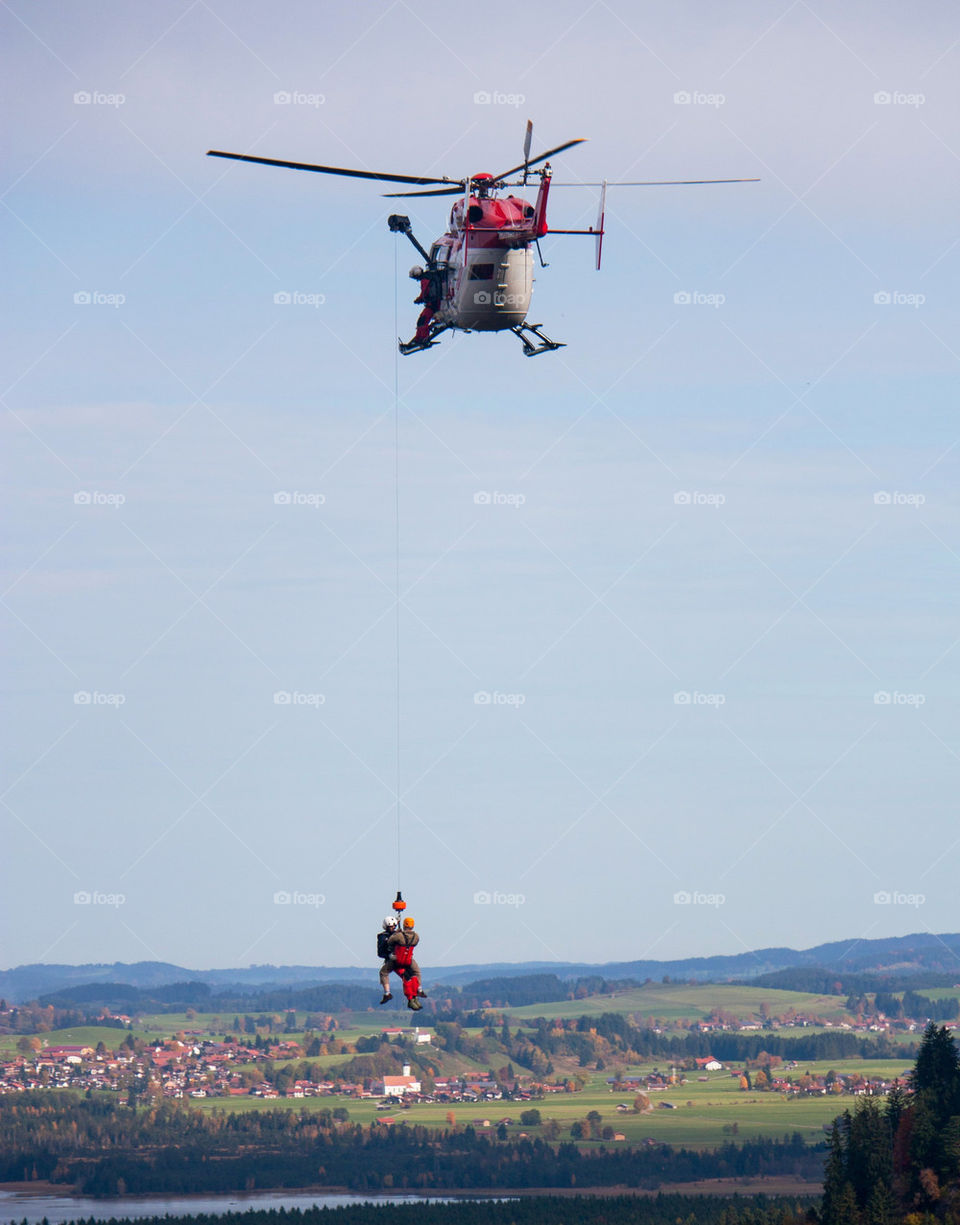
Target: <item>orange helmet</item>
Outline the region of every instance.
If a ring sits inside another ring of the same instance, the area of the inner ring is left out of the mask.
[[[403,919],[403,925],[404,929],[414,929],[414,919],[409,916]]]

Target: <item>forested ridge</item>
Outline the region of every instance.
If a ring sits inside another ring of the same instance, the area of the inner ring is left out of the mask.
[[[863,1099],[853,1112],[845,1111],[834,1123],[830,1141],[821,1214],[822,1225],[939,1225],[960,1225],[960,1056],[950,1031],[931,1022],[924,1034],[910,1082],[911,1095],[896,1086],[881,1107],[874,1099]]]
[[[26,1092],[4,1103],[0,1115],[0,1181],[46,1180],[97,1196],[154,1192],[186,1193],[334,1186],[363,1191],[404,1190],[558,1188],[617,1186],[656,1188],[663,1183],[707,1178],[785,1174],[817,1180],[823,1167],[823,1150],[812,1149],[799,1134],[776,1140],[756,1140],[703,1151],[665,1145],[582,1149],[572,1143],[553,1144],[532,1137],[502,1142],[468,1126],[454,1131],[407,1125],[366,1127],[336,1120],[331,1112],[299,1112],[283,1108],[238,1114],[205,1113],[176,1102],[138,1110],[100,1099]]]

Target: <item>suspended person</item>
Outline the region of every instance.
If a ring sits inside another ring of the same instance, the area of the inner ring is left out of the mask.
[[[409,274],[412,279],[420,279],[420,292],[413,304],[423,304],[423,309],[418,319],[415,334],[413,339],[400,347],[405,351],[411,351],[419,347],[423,347],[429,342],[432,320],[441,303],[442,293],[442,284],[439,276],[431,270],[427,271],[416,265]]]
[[[387,915],[382,922],[382,930],[377,933],[377,954],[383,961],[379,974],[380,983],[384,995],[379,1004],[385,1004],[392,998],[389,981],[390,974],[395,968],[389,943],[390,937],[397,932],[399,924],[397,916]]]
[[[403,991],[409,1010],[421,1010],[420,998],[426,998],[426,993],[421,990],[421,970],[412,953],[419,942],[419,935],[415,930],[414,920],[408,917],[403,920],[402,926],[398,930],[396,921],[391,915],[383,923],[385,942],[378,934],[378,954],[383,947],[387,954],[380,971],[380,982],[384,993],[380,1003],[385,1005],[392,997],[389,980],[390,973],[395,972],[402,978]]]

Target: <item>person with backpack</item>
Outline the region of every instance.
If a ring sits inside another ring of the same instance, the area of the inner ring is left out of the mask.
[[[421,988],[420,968],[412,952],[419,942],[419,935],[414,929],[414,920],[408,917],[403,920],[402,927],[398,927],[397,918],[388,915],[383,921],[382,930],[378,935],[377,954],[384,958],[379,977],[383,993],[380,1005],[385,1004],[392,999],[389,979],[391,972],[396,972],[403,980],[403,991],[409,1010],[422,1010],[419,1000],[427,997]]]

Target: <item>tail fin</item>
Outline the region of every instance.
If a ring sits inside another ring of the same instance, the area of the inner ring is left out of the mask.
[[[602,252],[602,246],[604,230],[606,182],[604,179],[601,186],[601,193],[597,221],[595,229],[596,235],[595,246],[596,244],[596,269],[600,271]]]

